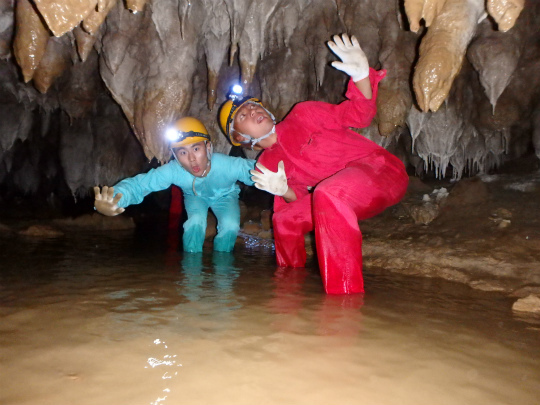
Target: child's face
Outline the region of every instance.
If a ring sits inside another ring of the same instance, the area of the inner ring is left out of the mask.
[[[210,148],[210,144],[202,141],[196,143],[183,146],[174,149],[175,154],[182,167],[194,176],[198,177],[202,177],[208,164],[208,157],[207,152]]]
[[[242,133],[250,136],[254,138],[259,138],[265,135],[271,131],[274,125],[274,123],[268,112],[264,108],[257,104],[251,103],[247,103],[238,110],[235,116],[233,125],[235,130]]]

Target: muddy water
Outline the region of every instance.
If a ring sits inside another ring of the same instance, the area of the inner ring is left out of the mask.
[[[165,240],[146,233],[103,235],[73,235],[46,242],[7,237],[0,241],[0,404],[23,404],[132,405],[141,404],[197,405],[332,404],[416,404],[540,404],[540,326],[512,316],[510,300],[501,295],[474,291],[465,286],[442,281],[399,276],[376,269],[366,269],[366,296],[325,296],[315,266],[289,271],[275,267],[271,248],[239,247],[234,254],[183,254],[167,247]]]

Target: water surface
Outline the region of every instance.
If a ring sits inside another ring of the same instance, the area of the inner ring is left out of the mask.
[[[538,325],[512,316],[511,300],[499,294],[474,291],[466,286],[438,280],[401,276],[370,268],[365,269],[366,295],[328,296],[323,291],[316,264],[297,270],[276,268],[272,249],[254,246],[238,247],[235,253],[183,254],[167,244],[164,238],[145,231],[112,234],[76,234],[52,240],[38,241],[20,238],[0,239],[0,404],[25,404],[130,405],[143,404],[195,405],[360,404],[382,405],[435,404],[540,404],[540,331]]]

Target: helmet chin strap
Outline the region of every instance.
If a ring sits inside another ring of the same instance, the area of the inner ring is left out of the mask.
[[[246,134],[241,133],[238,131],[236,131],[239,135],[248,140],[249,141],[245,143],[251,143],[251,148],[253,151],[253,148],[256,144],[270,136],[275,133],[275,125],[274,125],[271,131],[261,137],[257,138],[254,138]]]

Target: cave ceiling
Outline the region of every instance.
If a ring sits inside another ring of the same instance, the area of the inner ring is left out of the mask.
[[[345,32],[357,37],[372,66],[389,72],[380,85],[377,116],[371,127],[359,131],[419,170],[456,178],[487,170],[510,158],[519,157],[532,148],[540,158],[540,2],[526,0],[138,0],[0,0],[0,181],[17,179],[26,193],[37,190],[40,177],[62,175],[72,193],[83,193],[95,184],[110,184],[141,169],[143,161],[167,162],[171,156],[163,135],[168,125],[184,115],[197,116],[208,126],[218,151],[229,152],[230,146],[217,125],[217,113],[232,84],[240,82],[281,118],[298,102],[310,99],[336,103],[342,100],[347,77],[328,66],[335,58],[325,44],[335,34]]]

